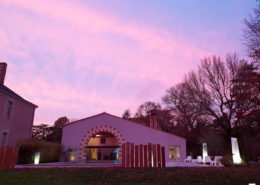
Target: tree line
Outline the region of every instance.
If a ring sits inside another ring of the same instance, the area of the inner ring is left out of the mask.
[[[54,123],[54,124],[50,126],[51,125],[43,124],[37,125],[33,125],[32,136],[33,139],[39,139],[48,141],[57,143],[61,143],[62,133],[62,127],[67,124],[69,123],[69,119],[65,116],[58,118]]]
[[[200,64],[197,69],[192,71],[185,75],[183,81],[169,88],[162,97],[160,103],[151,101],[145,102],[139,106],[135,114],[131,116],[130,110],[126,110],[121,117],[133,120],[145,124],[149,124],[149,115],[152,111],[157,113],[158,123],[161,130],[182,136],[187,139],[187,153],[193,155],[201,155],[201,144],[204,142],[208,143],[208,148],[212,155],[222,155],[231,154],[230,137],[237,137],[244,157],[252,159],[260,155],[260,79],[260,70],[259,66],[260,62],[260,4],[254,9],[254,14],[244,21],[246,28],[244,31],[245,45],[247,46],[249,59],[240,59],[236,53],[227,55],[224,59],[218,56],[206,57],[202,59]]]

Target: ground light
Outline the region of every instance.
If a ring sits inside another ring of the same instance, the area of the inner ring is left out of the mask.
[[[40,158],[40,152],[37,152],[35,153],[34,164],[39,164]]]
[[[75,161],[76,157],[76,155],[75,151],[72,151],[69,156],[69,160],[72,162]]]
[[[241,162],[241,158],[240,156],[239,149],[237,139],[238,138],[231,137],[232,152],[233,158],[233,163],[238,164],[242,163]]]
[[[203,158],[203,163],[204,161],[206,156],[208,156],[207,145],[207,143],[203,143],[202,146],[203,152],[202,150]]]

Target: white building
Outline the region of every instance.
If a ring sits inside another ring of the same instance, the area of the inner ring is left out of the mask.
[[[145,145],[149,143],[158,144],[165,147],[165,158],[166,162],[175,161],[183,161],[186,157],[186,139],[157,129],[156,130],[157,124],[156,116],[152,115],[150,119],[150,127],[145,126],[135,122],[127,120],[121,118],[104,112],[100,114],[72,122],[63,127],[62,144],[64,147],[64,152],[69,151],[70,159],[77,161],[88,161],[111,160],[118,160],[120,163],[121,157],[121,153],[120,149],[122,144],[128,142],[136,144],[143,144]]]

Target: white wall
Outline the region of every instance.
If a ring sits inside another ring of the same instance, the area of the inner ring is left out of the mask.
[[[166,161],[169,161],[169,145],[180,145],[180,161],[183,161],[186,157],[186,141],[185,139],[165,132],[147,127],[137,123],[120,118],[106,113],[102,113],[102,114],[74,122],[74,123],[69,124],[63,128],[62,143],[65,149],[70,148],[68,147],[75,148],[80,148],[80,143],[86,133],[91,129],[101,125],[107,125],[111,126],[116,129],[122,134],[125,141],[130,142],[137,144],[146,144],[150,143],[155,144],[159,144],[165,147],[165,151],[166,155],[165,157]]]

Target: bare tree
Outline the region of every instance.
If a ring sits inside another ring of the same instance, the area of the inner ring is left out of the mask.
[[[259,74],[256,68],[254,69],[251,64],[247,64],[239,59],[236,54],[231,55],[227,55],[225,63],[221,58],[216,56],[205,58],[202,60],[197,73],[192,72],[186,77],[185,82],[187,85],[193,103],[197,104],[196,108],[201,109],[200,113],[213,117],[215,126],[221,129],[227,138],[236,133],[236,128],[240,127],[246,115],[251,112],[259,110]]]
[[[161,106],[160,104],[155,102],[154,102],[149,101],[145,102],[139,106],[135,115],[135,117],[147,117],[151,111],[156,110],[161,110]]]
[[[234,54],[235,55],[227,55],[225,63],[221,58],[216,56],[209,57],[202,60],[197,74],[194,72],[189,74],[185,81],[189,86],[190,91],[193,96],[194,100],[198,103],[205,113],[215,119],[215,125],[223,130],[226,136],[230,137],[232,125],[234,121],[235,109],[234,99],[231,93],[232,87],[232,80],[234,77],[239,61],[238,57]]]
[[[236,77],[240,61],[235,53],[232,55],[227,55],[225,62],[219,57],[215,56],[204,58],[201,62],[198,71],[192,71],[187,75],[182,83],[168,90],[167,95],[163,98],[163,102],[179,114],[180,121],[193,129],[198,123],[202,124],[208,122],[208,119],[212,119],[216,127],[228,138],[232,135],[232,128],[237,126],[238,118],[236,117],[237,109],[234,95],[232,90],[234,85],[232,80]]]
[[[190,92],[189,88],[189,84],[185,82],[183,82],[167,90],[166,94],[162,99],[162,101],[166,104],[167,108],[173,111],[173,113],[174,111],[173,118],[178,124],[186,127],[190,130],[194,129],[198,124],[202,122],[205,112],[201,106],[201,105],[194,101],[192,94]]]
[[[198,98],[206,102],[206,105],[210,105],[211,101],[210,97],[207,93],[203,93],[198,83],[188,83],[188,77],[186,77],[185,81],[167,90],[166,95],[162,99],[163,103],[167,105],[165,106],[172,111],[172,118],[171,118],[174,122],[171,132],[178,135],[185,137],[187,141],[187,153],[195,155],[200,155],[200,142],[199,137],[200,139],[201,132],[210,121],[210,117],[207,115],[207,111],[205,110],[205,106],[199,101],[195,99],[195,95],[193,91],[193,88],[197,89],[201,93],[198,93],[199,97]],[[193,81],[193,82],[197,82],[197,78],[194,72],[191,72],[189,75]],[[191,85],[195,85],[192,88]]]
[[[139,106],[139,107],[137,112],[134,117],[130,118],[130,120],[134,121],[147,126],[150,126],[150,115],[156,115],[157,123],[158,123],[157,128],[164,131],[169,132],[172,130],[174,123],[172,111],[167,109],[162,109],[160,104],[159,103],[151,102],[146,102]]]

